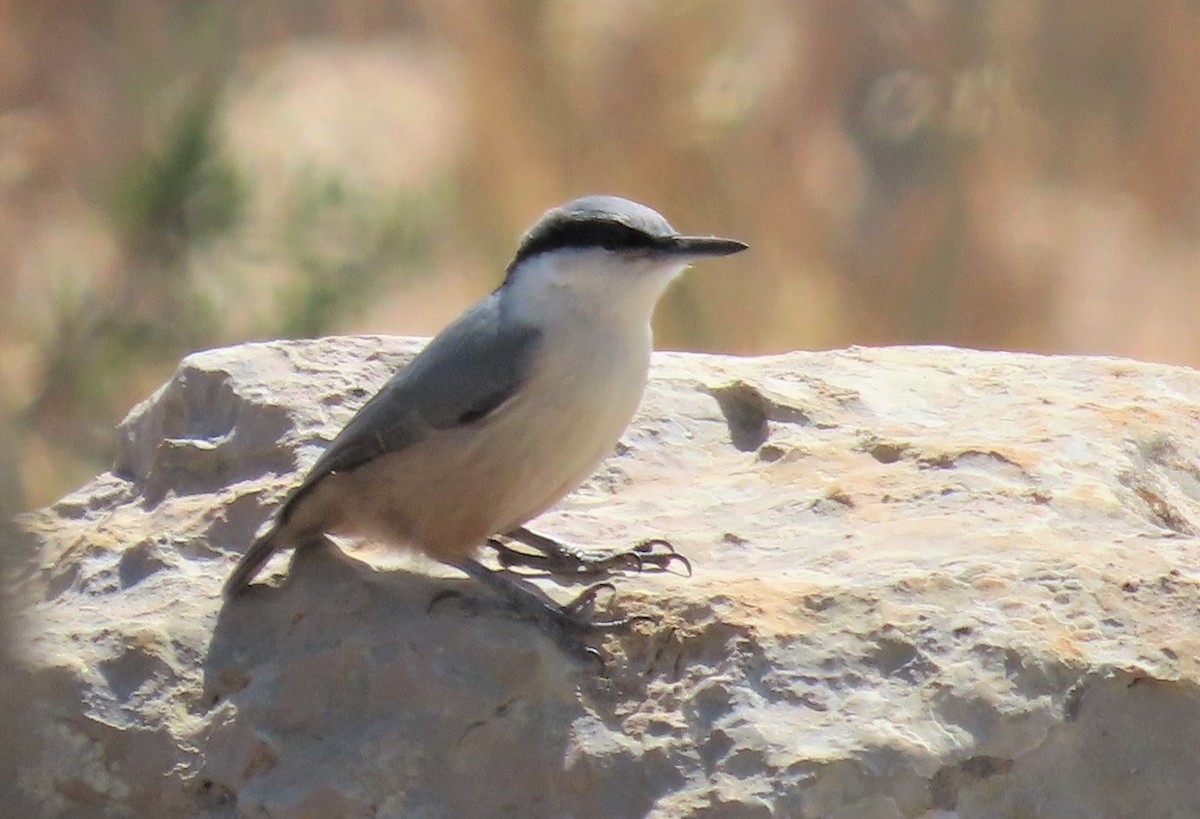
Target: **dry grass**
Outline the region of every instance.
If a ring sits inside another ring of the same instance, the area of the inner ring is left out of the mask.
[[[351,0],[323,3],[0,2],[0,276],[9,295],[0,340],[8,506],[41,504],[105,463],[112,424],[191,348],[271,335],[361,330],[427,333],[495,282],[519,231],[546,206],[586,191],[619,192],[660,208],[678,227],[743,237],[754,251],[686,280],[662,305],[659,346],[749,352],[863,343],[942,342],[993,348],[1112,353],[1190,364],[1200,363],[1200,93],[1200,6],[1182,1],[965,3],[954,0],[645,3],[632,0],[471,3]],[[197,156],[178,151],[189,120],[209,100]]]

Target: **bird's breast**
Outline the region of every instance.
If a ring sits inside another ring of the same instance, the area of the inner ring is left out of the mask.
[[[512,442],[517,451],[512,453],[520,462],[519,470],[526,489],[516,517],[537,515],[585,480],[612,450],[638,408],[646,381],[651,347],[648,330],[616,338],[582,332],[571,335],[546,334],[538,360],[518,398],[496,420],[498,437]]]

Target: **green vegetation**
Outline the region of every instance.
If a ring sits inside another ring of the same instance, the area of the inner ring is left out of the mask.
[[[431,239],[437,219],[446,209],[435,196],[397,193],[386,195],[352,186],[338,176],[313,172],[301,175],[291,190],[283,223],[283,247],[291,276],[278,296],[278,318],[271,334],[288,337],[310,337],[329,333],[342,320],[363,310],[381,293],[383,280],[394,280],[396,270],[421,271],[431,268]]]
[[[221,247],[236,257],[254,194],[253,181],[232,162],[220,140],[221,94],[207,89],[197,92],[169,126],[158,149],[136,158],[117,174],[111,217],[119,247],[118,259],[102,286],[83,288],[79,278],[64,277],[54,295],[53,319],[41,351],[42,387],[25,414],[26,427],[53,448],[67,482],[105,469],[112,459],[112,424],[173,369],[181,357],[196,349],[258,337],[314,336],[328,333],[375,302],[386,280],[430,267],[432,222],[444,218],[451,201],[449,185],[431,185],[427,193],[396,193],[355,187],[334,171],[311,171],[290,182],[279,224],[264,228],[274,234],[269,250],[287,274],[265,303],[234,310],[247,285],[205,254]]]
[[[167,131],[160,150],[138,158],[118,175],[113,213],[119,251],[114,271],[103,283],[85,291],[70,279],[60,284],[54,300],[54,319],[42,351],[44,379],[26,415],[29,426],[55,441],[73,442],[73,458],[94,465],[110,460],[112,422],[128,405],[131,388],[141,388],[147,372],[160,373],[172,367],[182,354],[220,335],[219,311],[197,284],[191,262],[195,249],[218,240],[236,228],[246,207],[246,183],[224,154],[216,136],[218,94],[206,90],[193,97]]]

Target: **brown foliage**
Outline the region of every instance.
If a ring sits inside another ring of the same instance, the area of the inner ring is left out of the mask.
[[[422,330],[495,282],[518,232],[546,206],[587,191],[620,193],[652,204],[682,228],[743,237],[753,251],[681,282],[659,312],[659,346],[750,352],[863,343],[941,342],[982,347],[1123,354],[1182,363],[1200,363],[1200,332],[1194,319],[1200,285],[1200,5],[1186,1],[977,3],[958,0],[828,0],[695,3],[340,0],[328,3],[0,2],[0,274],[10,295],[1,343],[8,418],[27,417],[43,437],[21,438],[28,499],[40,501],[65,487],[60,465],[79,449],[84,460],[103,456],[104,429],[190,346],[228,342],[313,323],[269,320],[278,294],[217,287],[216,313],[230,318],[201,339],[185,335],[110,383],[99,412],[67,411],[65,419],[95,416],[93,428],[49,423],[37,404],[73,331],[49,305],[64,276],[93,303],[112,303],[145,265],[131,255],[128,231],[113,217],[111,192],[130,164],[158,150],[166,127],[199,89],[223,86],[228,141],[255,202],[241,229],[224,236],[220,259],[256,258],[253,278],[287,289],[298,255],[280,242],[257,241],[285,211],[263,205],[298,165],[260,161],[267,153],[317,137],[367,146],[351,153],[375,174],[343,169],[363,185],[433,196],[420,263],[442,274],[441,285],[398,275],[392,295],[321,312],[317,330]],[[326,75],[346,70],[343,86],[310,83],[311,103],[268,116],[276,83],[298,82],[295,54],[320,55]],[[397,57],[393,73],[349,65],[370,50]],[[374,252],[355,269],[404,267],[387,253]],[[97,399],[68,386],[54,394],[68,405]],[[219,263],[188,267],[190,277],[221,277]],[[377,149],[362,131],[381,131]]]

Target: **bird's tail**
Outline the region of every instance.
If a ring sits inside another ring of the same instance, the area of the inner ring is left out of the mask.
[[[242,557],[223,587],[223,593],[226,598],[233,598],[247,587],[274,553],[283,545],[280,537],[281,529],[277,522],[263,535],[254,541]]]

